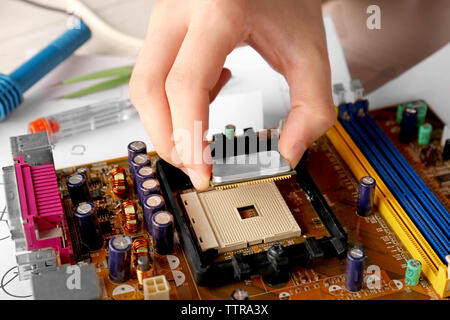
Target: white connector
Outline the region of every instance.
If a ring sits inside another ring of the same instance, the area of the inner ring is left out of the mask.
[[[158,276],[143,279],[143,283],[144,299],[147,300],[170,300],[170,286],[165,276],[163,274]]]

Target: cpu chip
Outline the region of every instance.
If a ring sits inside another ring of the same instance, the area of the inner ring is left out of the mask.
[[[197,193],[191,192],[180,195],[202,250],[216,249],[220,252],[230,251],[245,248],[251,245],[276,241],[301,236],[301,230],[274,182],[270,181],[255,184],[245,185],[225,190],[215,190]]]

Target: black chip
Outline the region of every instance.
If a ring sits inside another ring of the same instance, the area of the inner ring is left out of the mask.
[[[104,221],[100,223],[100,229],[102,234],[111,234],[112,232],[111,224],[110,221]]]

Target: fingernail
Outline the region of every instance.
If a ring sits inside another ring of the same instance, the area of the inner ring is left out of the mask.
[[[298,141],[289,151],[287,157],[287,159],[291,166],[291,168],[295,168],[299,162],[302,156],[306,150],[306,146],[302,141]]]
[[[186,172],[189,177],[190,178],[192,183],[196,189],[201,190],[207,189],[207,188],[209,185],[209,178],[204,176],[203,177],[200,175],[194,170],[190,168],[186,168]]]

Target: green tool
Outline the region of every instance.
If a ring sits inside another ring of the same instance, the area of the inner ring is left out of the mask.
[[[61,83],[62,85],[66,85],[92,80],[100,79],[104,78],[108,78],[107,80],[65,95],[63,98],[73,98],[91,94],[113,88],[129,82],[132,72],[134,66],[124,66],[115,68],[103,70],[77,77],[66,80]]]

